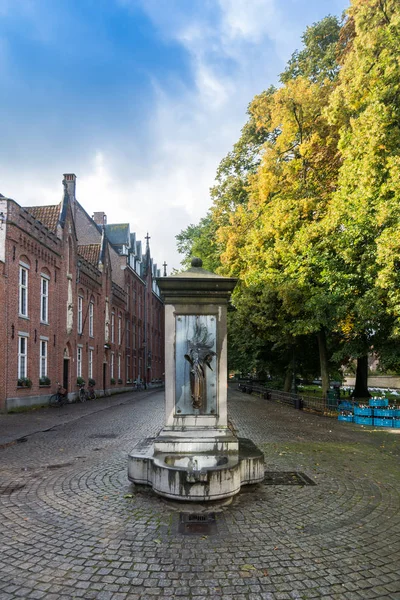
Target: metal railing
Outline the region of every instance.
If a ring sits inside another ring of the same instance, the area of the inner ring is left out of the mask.
[[[239,390],[244,393],[255,394],[265,399],[291,406],[297,409],[301,409],[325,415],[329,415],[336,416],[340,400],[331,398],[325,398],[309,396],[303,394],[286,392],[270,388],[257,382],[245,381],[240,381],[238,385]]]

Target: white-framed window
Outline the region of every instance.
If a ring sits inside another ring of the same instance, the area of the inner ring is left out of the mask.
[[[18,379],[27,378],[27,344],[28,338],[25,336],[19,336],[18,339]]]
[[[118,379],[121,379],[121,356],[122,355],[118,354]]]
[[[94,331],[93,327],[94,321],[93,322],[94,316],[94,304],[92,300],[89,305],[89,336],[92,337],[94,336]]]
[[[40,340],[40,377],[47,377],[48,373],[48,342],[45,340]]]
[[[19,315],[27,317],[28,315],[28,267],[20,265],[19,268]]]
[[[78,305],[77,322],[77,326],[78,334],[82,334],[83,330],[83,298],[82,296],[78,296]]]
[[[115,313],[113,310],[111,317],[111,342],[114,343],[115,339]]]
[[[93,348],[89,348],[88,365],[88,378],[93,378]]]
[[[110,377],[113,378],[114,378],[114,354],[112,351],[110,361]]]
[[[48,324],[48,316],[49,294],[49,282],[48,278],[42,275],[41,278],[41,321]]]
[[[126,380],[129,381],[131,380],[131,358],[130,354],[126,354]]]
[[[126,321],[126,347],[130,349],[131,341],[130,322],[130,318],[127,318]]]
[[[77,377],[82,377],[82,366],[83,348],[80,346],[78,346],[77,351]]]
[[[122,340],[122,318],[120,314],[118,317],[118,345],[120,345]]]

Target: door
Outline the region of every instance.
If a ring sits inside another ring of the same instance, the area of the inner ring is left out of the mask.
[[[63,387],[68,391],[69,371],[69,359],[64,359],[63,364]]]

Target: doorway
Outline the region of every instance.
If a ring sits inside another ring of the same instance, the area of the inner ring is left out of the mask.
[[[69,359],[65,359],[64,357],[63,364],[63,386],[68,392],[69,373]]]

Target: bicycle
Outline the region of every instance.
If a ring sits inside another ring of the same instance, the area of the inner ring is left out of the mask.
[[[85,385],[84,383],[79,385],[79,391],[77,396],[77,400],[81,402],[86,402],[87,398],[88,400],[88,395],[86,390],[85,389]]]
[[[94,387],[90,385],[88,385],[88,389],[86,393],[88,401],[89,400],[95,400],[97,397]]]
[[[49,397],[49,406],[54,407],[60,407],[68,403],[67,392],[67,390],[63,387],[62,387],[60,383],[57,383],[58,388],[56,393]]]

